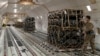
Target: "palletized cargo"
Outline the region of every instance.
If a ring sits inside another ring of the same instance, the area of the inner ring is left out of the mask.
[[[35,18],[33,17],[27,17],[24,21],[24,26],[23,27],[25,31],[30,31],[28,32],[33,31],[35,30]]]
[[[60,10],[49,12],[48,21],[48,42],[53,45],[61,49],[76,48],[81,48],[84,43],[84,37],[82,33],[82,26],[85,24],[81,23],[80,19],[81,20],[83,16],[83,10],[79,10],[67,9],[63,9],[65,10]]]

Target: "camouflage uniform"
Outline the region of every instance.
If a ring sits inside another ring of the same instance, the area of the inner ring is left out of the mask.
[[[86,51],[89,43],[90,43],[90,45],[92,49],[93,53],[95,53],[95,47],[94,43],[95,35],[93,31],[93,27],[94,27],[92,23],[91,22],[87,22],[85,25],[85,31],[86,35],[85,33],[85,37],[84,41],[85,39],[83,47],[83,51]],[[91,31],[93,32],[88,32]]]

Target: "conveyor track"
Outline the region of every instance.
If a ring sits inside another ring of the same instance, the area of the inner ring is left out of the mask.
[[[12,38],[9,32],[8,33],[8,29],[6,29],[5,38],[4,37],[5,43],[4,41],[5,45],[5,56],[21,56],[19,52],[19,48],[18,50],[16,45],[15,44],[15,43]]]
[[[22,31],[18,30],[20,32],[25,36],[27,36],[23,38],[25,38],[28,40],[30,40],[28,41],[34,44],[32,45],[34,45],[39,49],[47,56],[61,56],[61,54],[62,53],[58,53],[58,55],[55,51],[56,47],[54,47],[50,45],[46,42],[45,41],[43,36],[39,37],[32,35],[34,34],[29,34],[29,35]],[[63,53],[62,54],[64,54],[68,56],[67,54]],[[27,37],[28,37],[29,38],[27,38]],[[41,37],[42,37],[42,38],[41,39]],[[45,50],[45,51],[44,52],[44,50]]]
[[[47,50],[47,47],[46,49],[44,45],[41,44],[44,43],[42,39],[41,41],[41,39],[34,36],[29,36],[31,35],[26,34],[22,31],[19,31],[22,33],[20,33],[24,38],[25,40],[26,38],[27,42],[31,44],[34,49],[34,46],[41,51],[38,52],[40,52],[44,55],[49,56],[53,55],[52,56],[54,55],[54,51]],[[34,38],[33,39],[33,37],[34,37]]]
[[[26,46],[26,42],[25,44],[21,39],[22,38],[19,38],[10,28],[10,30],[14,36],[17,41],[18,45],[21,46],[25,46],[32,55],[33,56],[37,56],[35,54],[27,44]],[[25,49],[24,48],[24,50],[25,50]],[[27,54],[27,56],[28,56],[28,55]]]
[[[30,43],[29,44],[33,49],[35,45],[36,49],[38,49],[44,54],[46,54],[44,56],[82,56],[82,55],[81,51],[78,50],[70,52],[55,52],[56,49],[57,48],[47,43],[45,39],[46,39],[46,36],[42,36],[45,34],[42,35],[37,33],[30,33],[32,34],[28,33],[27,33],[21,30],[17,29],[14,30],[18,30],[18,31],[20,35],[23,39],[24,40],[26,40],[26,43]],[[92,55],[88,50],[88,53],[85,55],[89,56],[93,56],[93,53]],[[99,53],[98,55],[94,55],[95,56],[100,56]],[[39,53],[41,52],[36,51]],[[43,56],[44,55],[41,55],[39,56]],[[100,53],[99,50],[98,52]],[[12,31],[13,31],[13,30],[12,29]],[[45,51],[44,52],[44,50],[45,50]],[[38,56],[38,55],[37,54],[37,56]]]
[[[7,56],[34,56],[33,52],[29,50],[31,49],[23,43],[18,37],[19,36],[17,36],[12,32],[11,31],[8,27],[6,30],[6,31],[4,39],[4,46],[5,50],[4,55]]]

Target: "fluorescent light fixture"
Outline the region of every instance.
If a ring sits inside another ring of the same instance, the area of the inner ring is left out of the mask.
[[[36,3],[32,1],[34,0],[21,0],[17,2],[20,4],[27,5],[34,5]]]
[[[88,5],[86,7],[88,11],[92,11],[91,7],[92,6]]]
[[[0,2],[0,7],[4,7],[4,8],[8,5],[7,2]]]
[[[8,2],[1,2],[0,5],[3,5],[7,3]]]
[[[17,13],[17,9],[14,9],[14,13]]]

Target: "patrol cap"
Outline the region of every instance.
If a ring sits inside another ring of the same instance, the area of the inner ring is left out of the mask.
[[[91,16],[87,15],[86,18],[90,20],[91,18]]]

